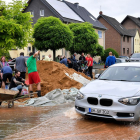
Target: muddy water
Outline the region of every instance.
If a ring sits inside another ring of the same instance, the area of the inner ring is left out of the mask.
[[[138,124],[126,124],[121,122],[117,122],[112,120],[107,120],[96,118],[84,118],[77,114],[74,109],[73,104],[64,104],[66,105],[62,105],[55,107],[16,107],[12,109],[8,109],[5,107],[0,108],[0,135],[7,140],[25,140],[29,139],[36,140],[123,140],[138,140],[138,139],[140,135],[140,125]]]

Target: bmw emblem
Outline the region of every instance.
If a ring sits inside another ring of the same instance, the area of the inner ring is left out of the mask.
[[[101,98],[103,96],[101,95],[97,96]]]

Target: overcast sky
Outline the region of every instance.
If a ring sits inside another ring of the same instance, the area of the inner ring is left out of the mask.
[[[127,15],[130,15],[136,17],[140,17],[140,0],[66,0],[73,3],[78,2],[80,6],[82,6],[86,8],[91,14],[97,18],[99,14],[100,8],[101,5],[101,9],[103,12],[103,14],[108,16],[116,18],[120,23]],[[6,2],[10,2],[12,0],[5,0]]]

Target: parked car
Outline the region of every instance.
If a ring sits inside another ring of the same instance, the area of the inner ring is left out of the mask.
[[[14,59],[8,62],[9,66],[13,69],[11,70],[14,70],[14,66],[16,61],[15,57]]]
[[[131,62],[140,62],[140,53],[135,53],[131,56],[130,61]]]
[[[16,61],[15,57],[13,60],[8,62],[9,65],[12,69],[13,71],[15,66]],[[30,56],[24,56],[26,63],[27,61],[29,57]]]
[[[75,102],[75,108],[77,112],[83,115],[93,116],[98,117],[105,118],[114,119],[118,121],[138,121],[140,116],[140,63],[118,63],[120,64],[115,64],[111,66],[100,75],[99,74],[95,75],[97,79],[84,86],[78,91],[77,96]]]
[[[126,62],[129,62],[129,57],[127,56],[120,56],[118,57],[126,60]]]
[[[120,58],[116,58],[116,63],[125,63],[127,61],[124,59]]]

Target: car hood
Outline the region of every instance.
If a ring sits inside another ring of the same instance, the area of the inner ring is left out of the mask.
[[[95,80],[91,82],[84,87],[83,86],[80,90],[81,93],[86,94],[97,94],[108,95],[122,97],[129,97],[134,96],[138,94],[140,94],[140,82],[131,82],[119,81],[115,81],[99,80]]]

